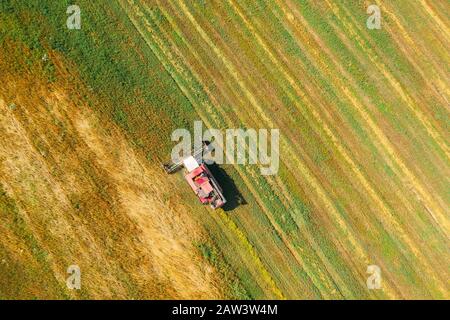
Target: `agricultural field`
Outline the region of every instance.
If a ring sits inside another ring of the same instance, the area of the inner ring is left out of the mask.
[[[0,299],[450,299],[450,147],[450,3],[445,0],[192,0],[79,0],[81,29],[67,28],[67,8],[75,2],[66,0],[1,0],[0,13]],[[202,206],[179,172],[168,176],[160,166],[169,159],[174,143],[170,134],[179,127],[191,130],[198,119],[207,128],[279,129],[279,171],[274,175],[262,175],[257,164],[218,164],[213,169],[229,203],[217,210]],[[381,9],[381,29],[367,28],[367,8],[374,3]],[[79,265],[82,280],[80,290],[69,289],[66,282],[70,265]],[[380,287],[367,287],[375,266],[379,272]]]

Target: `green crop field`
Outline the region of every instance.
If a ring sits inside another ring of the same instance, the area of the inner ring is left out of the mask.
[[[0,11],[0,299],[215,299],[449,299],[450,165],[449,131],[450,67],[450,3],[444,0],[316,0],[195,0],[79,0],[81,29],[67,28],[68,8],[72,0],[1,0]],[[218,164],[213,170],[229,203],[216,211],[201,205],[180,173],[167,175],[160,165],[169,159],[174,143],[170,134],[179,127],[192,131],[195,120],[201,120],[204,127],[222,130],[233,128],[279,129],[279,171],[274,175],[262,175],[258,164]],[[70,290],[66,284],[68,266],[77,264],[81,271],[81,290]],[[381,29],[367,28],[367,6],[377,4],[381,12]],[[381,288],[368,289],[371,265],[380,268]]]

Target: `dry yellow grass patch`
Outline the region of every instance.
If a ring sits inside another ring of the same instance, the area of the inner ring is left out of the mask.
[[[2,221],[0,247],[6,270],[0,277],[2,282],[16,287],[10,291],[3,288],[0,295],[13,298],[62,298],[221,298],[223,294],[215,271],[199,255],[195,245],[204,238],[203,230],[192,218],[184,207],[176,203],[176,195],[170,194],[174,187],[166,182],[166,177],[158,165],[149,163],[134,151],[118,128],[99,119],[87,106],[79,94],[66,85],[58,83],[49,85],[35,77],[32,73],[14,77],[8,72],[2,72],[2,83],[6,84],[0,92],[0,166],[1,187],[6,198],[15,205],[19,218],[23,219],[26,232],[34,237],[35,248],[31,248],[19,233],[11,231],[16,227],[8,221]],[[73,263],[79,265],[82,273],[82,290],[78,292],[66,289],[66,268]],[[53,286],[46,288],[33,283],[32,265],[48,270]],[[29,275],[22,284],[17,266]],[[0,218],[9,219],[13,212],[3,212]],[[59,61],[58,73],[66,72]],[[6,65],[0,66],[2,70],[8,71]],[[36,250],[44,253],[38,257]]]

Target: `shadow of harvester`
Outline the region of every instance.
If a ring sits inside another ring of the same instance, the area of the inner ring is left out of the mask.
[[[226,171],[221,168],[215,163],[208,166],[212,174],[216,179],[222,188],[224,197],[227,201],[222,208],[223,210],[228,211],[233,210],[240,205],[244,205],[248,203],[245,200],[235,184],[233,179],[226,173]]]

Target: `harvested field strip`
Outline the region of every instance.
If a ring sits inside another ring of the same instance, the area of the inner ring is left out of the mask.
[[[390,73],[387,67],[378,59],[378,55],[373,52],[368,46],[364,45],[364,39],[356,29],[357,27],[342,14],[341,15],[339,10],[345,11],[347,16],[348,14],[345,9],[340,9],[336,4],[326,1],[335,15],[341,17],[340,21],[347,32],[348,31],[359,45],[358,47],[370,60],[384,76],[391,86],[402,99],[413,113],[420,121],[426,129],[428,133],[445,153],[446,157],[450,157],[449,147],[437,131],[435,126],[430,121],[420,110],[419,104],[414,103],[413,99],[407,91],[402,86],[392,73]],[[335,26],[335,30],[339,28]]]
[[[404,167],[404,166],[403,165],[403,167]]]
[[[385,145],[391,155],[393,153],[392,146],[382,134],[371,118],[369,118],[369,114],[361,107],[361,102],[357,102],[355,96],[350,96],[350,91],[346,88],[344,84],[340,79],[336,77],[336,74],[344,75],[346,81],[352,81],[352,79],[345,69],[341,67],[339,69],[331,70],[325,75],[329,78],[335,79],[339,84],[340,88],[348,98],[349,102],[356,106],[356,110],[360,113],[362,117],[361,119],[367,121],[370,126],[377,134],[377,138],[381,139],[381,142]],[[332,56],[325,46],[320,45],[330,58],[332,58]],[[303,24],[304,27],[313,34],[314,30],[312,30],[310,26]],[[339,67],[341,64],[334,59],[333,60],[335,67]],[[409,176],[412,176],[405,167],[403,163],[398,164],[407,171]],[[394,161],[398,158],[392,156],[392,161]],[[329,65],[322,69],[329,70]],[[357,94],[362,96],[360,90]],[[369,101],[363,101],[366,103],[370,103]],[[317,35],[315,40],[318,40]],[[415,176],[410,178],[415,179]],[[429,166],[433,165],[431,162]],[[444,165],[440,168],[443,169]],[[356,84],[352,84],[356,87]]]
[[[208,78],[217,79],[217,71],[213,74],[207,71],[209,63],[202,58],[207,57],[219,60],[219,65],[216,64],[216,69],[222,71],[221,79],[225,79],[230,77],[235,80],[232,88],[226,83],[222,86],[214,86],[219,83],[216,80],[208,85],[203,81],[203,87],[207,88],[207,92],[214,92],[215,99],[219,100],[223,97],[232,98],[234,95],[235,102],[239,101],[244,105],[248,103],[258,110],[257,116],[270,127],[275,125],[280,126],[280,121],[285,120],[281,117],[273,122],[265,116],[268,106],[261,107],[261,99],[260,92],[256,90],[248,80],[251,74],[245,70],[251,64],[243,64],[239,61],[239,73],[236,68],[237,62],[229,54],[232,52],[221,43],[220,38],[215,37],[215,42],[213,43],[209,35],[213,34],[214,30],[211,26],[203,22],[203,18],[196,11],[199,6],[175,2],[164,3],[158,2],[161,13],[157,13],[157,17],[153,15],[152,19],[157,19],[159,32],[163,32],[166,36],[165,43],[171,43],[163,46],[165,46],[173,51],[178,51],[177,56],[177,61],[185,61],[184,63],[189,66],[191,71],[195,69],[200,76],[196,76],[197,80],[204,79],[206,74]],[[296,96],[302,97],[306,102],[310,109],[309,111],[302,114],[308,121],[308,123],[317,123],[317,128],[325,128],[325,136],[332,140],[334,148],[337,148],[347,163],[356,175],[364,189],[368,191],[377,207],[384,211],[384,215],[378,216],[378,221],[383,221],[384,228],[390,231],[391,236],[399,237],[402,233],[404,238],[396,244],[401,246],[403,252],[408,254],[408,259],[410,264],[421,256],[421,251],[415,249],[418,243],[418,238],[411,238],[412,230],[403,228],[405,221],[400,219],[392,214],[392,207],[385,205],[385,199],[378,196],[379,191],[370,184],[365,176],[362,172],[361,166],[357,163],[355,159],[348,155],[346,149],[342,147],[340,139],[333,132],[322,120],[328,113],[314,113],[313,104],[297,85],[298,81],[293,78],[286,70],[281,76],[287,79],[293,91],[285,91],[288,95],[291,94],[291,100],[296,102]],[[409,180],[414,184],[414,189],[403,191],[414,194],[419,192],[418,199],[425,198],[427,204],[435,204],[434,199],[424,197],[427,193],[416,179],[415,175],[411,173],[406,165],[397,156],[392,146],[376,124],[362,106],[362,100],[351,92],[346,90],[342,82],[337,77],[331,76],[339,85],[337,88],[344,93],[344,97],[357,111],[361,119],[369,123],[370,134],[374,134],[377,137],[376,142],[381,138],[381,143],[374,146],[378,156],[385,161],[386,155],[390,157],[391,167],[395,175],[400,176],[406,175]],[[278,55],[265,45],[265,41],[259,36],[257,31],[252,27],[252,23],[247,20],[241,10],[234,4],[235,13],[244,21],[244,24],[249,30],[258,39],[260,45],[276,68],[271,70],[281,71],[285,68],[277,62],[280,60]],[[234,110],[242,121],[247,127],[254,123],[248,113],[244,112],[249,108],[234,108]],[[282,141],[282,150],[288,153],[290,160],[298,165],[298,156],[289,151],[290,146],[295,139],[289,137],[292,141]],[[189,35],[185,32],[179,30],[194,29],[205,42],[199,47],[200,43],[196,45],[196,38]],[[277,179],[276,183],[269,178],[268,181],[273,188],[277,186],[286,189],[282,179]],[[397,198],[401,201],[405,213],[412,209],[411,205],[400,196]],[[441,212],[441,220],[437,223],[445,227],[445,223],[443,213],[439,207],[435,207],[435,212]],[[171,30],[177,32],[177,42],[171,42]],[[427,264],[427,258],[422,257],[423,268],[428,269]],[[188,21],[182,23],[182,27],[176,25],[181,23],[181,13]],[[285,207],[290,201],[288,196],[283,202]],[[207,49],[200,48],[206,44],[211,50],[209,54]],[[308,176],[306,170],[297,178]],[[332,117],[326,117],[328,123],[332,124]],[[328,72],[323,75],[329,79],[331,72]],[[240,90],[244,95],[240,97],[236,90]],[[217,110],[221,109],[221,105],[215,104]],[[277,226],[276,220],[272,220],[272,225]],[[284,234],[282,230],[278,228],[280,236]],[[289,168],[294,172],[293,167],[284,163]],[[308,88],[310,94],[314,92],[312,88]],[[366,216],[367,221],[371,220],[371,216]],[[220,34],[228,31],[221,29]],[[312,119],[309,115],[309,113],[315,115]],[[209,96],[209,99],[214,100],[213,96]],[[182,40],[188,36],[188,41]],[[348,78],[351,79],[351,75],[347,74]],[[248,102],[242,101],[244,97]],[[436,279],[436,284],[441,280]],[[199,113],[202,117],[205,113]],[[164,20],[169,21],[168,25]],[[351,176],[350,171],[347,177]],[[354,243],[360,242],[357,239]],[[147,7],[147,12],[151,11]],[[197,50],[202,50],[200,54]],[[235,119],[235,114],[231,116]],[[441,292],[445,291],[442,287]],[[243,177],[244,173],[240,175]],[[412,256],[409,254],[413,252]]]
[[[175,73],[172,73],[172,70],[176,70],[184,72],[186,70],[182,70],[179,65],[174,65],[174,69],[170,66],[165,63],[165,61],[161,60],[177,82],[180,87],[185,94],[188,98],[193,99],[193,97],[189,92],[190,88],[179,82],[177,80],[181,78]],[[158,47],[153,47],[151,48],[155,49],[155,54],[159,57],[161,56],[159,52],[157,51],[159,51]],[[209,121],[205,119],[203,119],[206,125],[209,125]],[[262,271],[262,275],[265,275],[266,273],[263,269]],[[274,289],[274,292],[277,292],[277,289]],[[196,95],[200,94],[197,91]],[[153,41],[156,38],[152,38]],[[202,105],[206,106],[206,103]],[[137,28],[139,28],[138,25]],[[149,31],[149,29],[146,30]],[[209,110],[211,110],[210,107]],[[196,105],[195,103],[194,106]]]
[[[209,121],[205,120],[205,124],[209,124]],[[178,67],[177,69],[179,69]],[[263,273],[264,275],[264,272]]]

